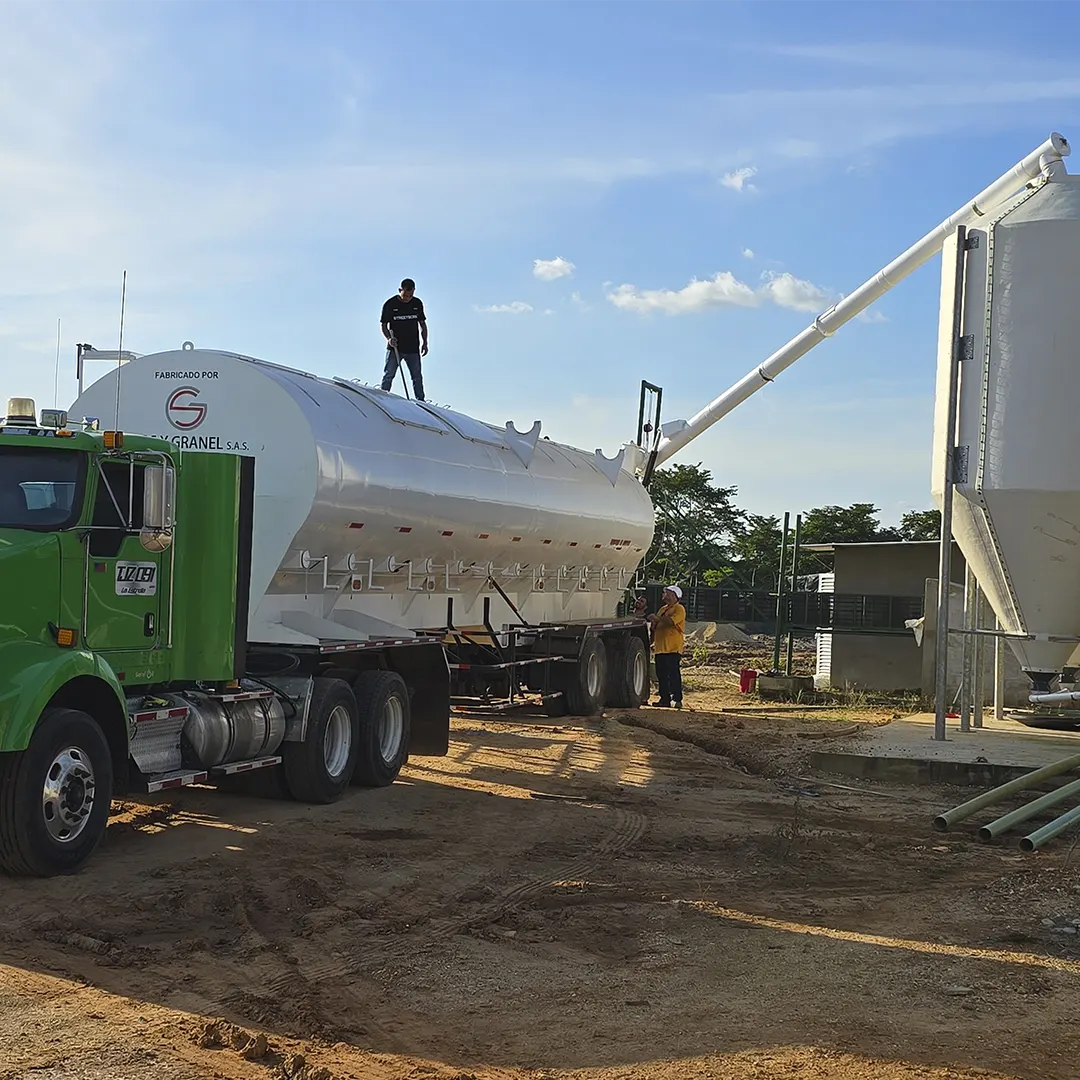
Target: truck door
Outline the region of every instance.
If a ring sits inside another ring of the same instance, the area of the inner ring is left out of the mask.
[[[89,648],[102,651],[151,650],[158,644],[168,554],[146,551],[140,541],[140,530],[143,525],[145,464],[129,458],[115,458],[98,462],[91,529],[87,538],[85,640]]]

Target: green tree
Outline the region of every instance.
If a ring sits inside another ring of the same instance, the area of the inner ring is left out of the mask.
[[[728,565],[727,552],[731,538],[741,527],[745,515],[731,502],[738,488],[715,486],[711,473],[699,465],[676,465],[656,470],[649,487],[657,518],[653,544],[646,558],[645,566],[649,576],[690,584],[696,582],[705,570],[725,570]]]
[[[782,533],[779,517],[747,514],[743,528],[733,539],[729,547],[733,564],[732,581],[740,588],[767,591],[775,591],[779,570],[779,561]]]
[[[896,537],[882,534],[892,530],[881,530],[877,507],[870,503],[855,503],[848,507],[828,506],[811,509],[802,516],[801,541],[808,544],[843,543],[863,543],[883,539],[892,539]]]
[[[904,514],[901,519],[898,531],[901,539],[908,541],[915,541],[938,540],[940,536],[941,524],[941,512],[935,509],[920,511],[911,511]]]
[[[893,541],[901,538],[897,529],[882,528],[878,516],[879,510],[873,503],[855,503],[847,507],[833,505],[811,509],[803,515],[801,533],[801,545],[848,543],[863,543]],[[799,575],[826,572],[832,568],[833,560],[831,554],[807,552],[800,556]]]

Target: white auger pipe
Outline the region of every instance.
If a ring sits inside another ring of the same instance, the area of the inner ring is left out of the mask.
[[[1060,160],[1070,154],[1070,146],[1063,136],[1055,131],[1046,141],[980,193],[973,200],[944,221],[857,289],[816,318],[811,325],[717,398],[689,421],[677,421],[663,425],[664,436],[657,451],[656,465],[661,464],[765,385],[827,337],[870,305],[939,251],[947,237],[953,234],[958,225],[969,225],[1001,203],[1029,181],[1043,173],[1049,175],[1061,167]]]
[[[1080,701],[1080,691],[1057,691],[1059,692],[1039,693],[1033,693],[1029,694],[1029,702],[1033,704],[1057,704]]]

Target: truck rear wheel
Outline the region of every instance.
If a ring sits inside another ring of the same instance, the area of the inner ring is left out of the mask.
[[[364,671],[356,680],[355,686],[360,718],[360,748],[353,782],[364,786],[379,787],[392,784],[408,759],[411,722],[409,696],[405,683],[397,673],[386,671]]]
[[[281,748],[286,783],[290,794],[296,801],[323,804],[337,801],[346,790],[352,778],[356,764],[360,734],[356,701],[352,689],[343,680],[319,677],[314,680],[306,733],[303,742],[285,742]]]
[[[85,712],[55,707],[44,712],[25,751],[0,755],[0,868],[11,874],[47,877],[77,871],[99,844],[107,827],[113,780],[110,748],[99,725]]]
[[[563,689],[568,713],[572,715],[589,716],[599,712],[603,705],[607,682],[607,653],[602,639],[596,636],[585,638],[581,648],[577,664],[572,667],[565,665],[569,670],[569,675],[564,675]]]
[[[617,648],[612,649],[609,694],[609,704],[621,708],[637,708],[647,700],[649,688],[649,656],[644,644],[637,636],[631,636]]]

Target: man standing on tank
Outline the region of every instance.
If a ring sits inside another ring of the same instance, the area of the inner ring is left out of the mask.
[[[421,364],[421,358],[428,354],[428,330],[423,303],[415,294],[415,282],[409,278],[402,280],[398,294],[388,299],[383,305],[380,323],[382,332],[387,341],[387,351],[382,386],[383,391],[391,391],[401,360],[408,366],[412,381],[416,400],[425,401]]]

